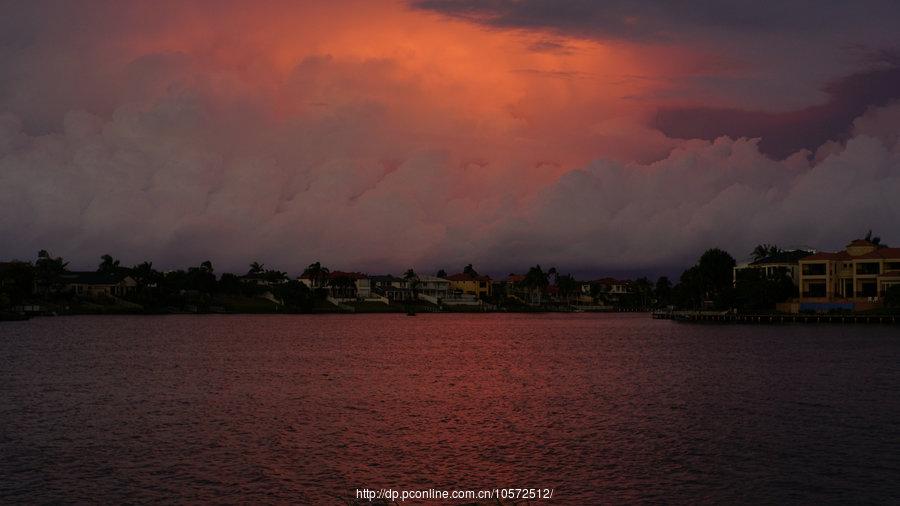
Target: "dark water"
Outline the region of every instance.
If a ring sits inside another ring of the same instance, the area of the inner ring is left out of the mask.
[[[499,487],[554,487],[552,504],[591,504],[647,501],[677,503],[900,502],[900,328],[873,326],[690,326],[633,315],[350,315],[328,316],[67,317],[0,324],[0,502],[208,502],[338,504],[354,499],[357,487],[480,489]]]

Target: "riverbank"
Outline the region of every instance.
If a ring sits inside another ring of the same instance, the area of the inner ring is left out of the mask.
[[[743,314],[715,312],[691,311],[672,311],[670,312],[652,312],[653,319],[662,319],[690,323],[729,323],[754,324],[805,323],[830,323],[837,324],[842,323],[865,324],[900,324],[900,315],[896,314],[875,313],[805,314]]]
[[[289,309],[267,301],[267,304],[249,303],[213,305],[188,305],[181,307],[145,307],[130,303],[121,304],[115,303],[98,304],[94,302],[58,304],[33,304],[9,311],[0,312],[0,321],[19,321],[41,316],[98,315],[218,315],[260,315],[271,314],[275,315],[294,314],[298,315],[313,314],[436,314],[514,313],[518,314],[539,313],[649,313],[650,309],[612,308],[599,310],[592,308],[580,308],[576,306],[529,306],[519,305],[503,307],[486,306],[457,306],[449,305],[441,306],[425,303],[409,304],[393,303],[389,304],[359,303],[355,304],[343,303],[337,306],[326,302],[302,309]]]

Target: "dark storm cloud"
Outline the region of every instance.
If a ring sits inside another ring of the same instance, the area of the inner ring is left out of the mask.
[[[503,273],[537,263],[588,272],[642,270],[691,263],[702,249],[715,243],[741,256],[759,242],[835,248],[871,227],[892,243],[900,211],[900,100],[883,105],[900,82],[890,59],[863,60],[866,51],[896,43],[895,17],[887,3],[866,12],[841,5],[792,2],[759,7],[733,2],[691,3],[692,10],[678,12],[668,3],[518,2],[418,4],[481,23],[459,23],[388,0],[347,2],[246,1],[0,2],[0,228],[0,258],[31,258],[40,248],[65,257],[76,269],[94,266],[100,253],[114,253],[127,265],[148,259],[165,268],[209,258],[221,270],[245,269],[251,259],[294,271],[319,258],[334,268],[382,271],[460,266],[473,261],[485,272]],[[811,146],[860,111],[846,138],[823,144],[813,161],[803,152],[778,161],[760,151],[787,110],[799,118],[777,132]],[[701,138],[741,123],[745,111],[766,111],[756,127],[766,138],[672,139],[647,125],[661,107],[671,128],[697,128]],[[677,114],[699,118],[698,104],[726,111],[717,127],[706,130]],[[482,28],[486,25],[541,30],[534,34]],[[821,217],[837,201],[841,211]],[[820,122],[822,131],[802,133]]]
[[[881,0],[865,0],[856,2],[795,0],[764,2],[741,0],[615,0],[607,1],[579,0],[415,0],[410,3],[415,7],[500,28],[545,29],[588,38],[620,38],[636,40],[675,40],[707,29],[765,32],[784,30],[815,32],[861,24],[869,26],[875,23],[887,28],[900,17],[900,3]]]
[[[700,138],[710,140],[726,135],[734,138],[745,137],[761,139],[759,146],[762,152],[777,158],[784,158],[801,149],[814,150],[828,140],[845,138],[853,121],[871,107],[884,105],[900,97],[900,68],[894,64],[888,68],[875,69],[858,73],[836,80],[824,88],[829,97],[826,103],[793,111],[777,113],[726,108],[691,107],[661,109],[657,117],[655,126],[668,136],[686,139]],[[892,57],[890,62],[898,62],[900,58]]]

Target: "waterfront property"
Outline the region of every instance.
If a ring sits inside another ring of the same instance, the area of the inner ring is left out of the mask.
[[[113,273],[97,272],[69,272],[61,275],[61,280],[64,285],[66,290],[78,295],[89,296],[122,296],[134,290],[137,285],[136,281],[130,276],[125,276]]]
[[[807,256],[799,261],[800,269],[799,287],[800,293],[800,310],[840,309],[853,310],[866,310],[882,306],[885,291],[891,286],[900,284],[900,248],[888,248],[864,239],[851,241],[844,250],[837,252],[821,252]]]
[[[418,299],[424,300],[436,304],[440,303],[440,300],[449,298],[450,292],[450,282],[446,279],[434,276],[424,275],[419,274],[409,284],[411,289],[418,295]]]
[[[631,280],[619,280],[611,277],[607,277],[593,281],[589,283],[592,294],[596,300],[610,304],[616,304],[627,294],[633,293],[633,286]]]
[[[492,279],[488,276],[473,275],[466,273],[453,274],[444,278],[449,281],[451,290],[460,294],[472,295],[476,298],[489,297],[492,295]]]
[[[414,299],[413,291],[409,288],[407,280],[391,275],[369,276],[372,293],[385,298],[392,302],[406,302]]]
[[[739,272],[743,270],[754,269],[762,271],[766,277],[770,277],[782,273],[787,275],[792,281],[795,286],[800,287],[800,260],[815,253],[812,251],[800,249],[779,251],[760,259],[735,266],[733,270],[733,278],[736,283]]]

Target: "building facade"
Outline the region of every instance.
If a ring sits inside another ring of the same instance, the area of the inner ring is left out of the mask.
[[[801,309],[803,304],[820,304],[837,303],[844,304],[846,309],[851,309],[862,310],[880,306],[883,300],[884,293],[890,286],[900,284],[900,248],[883,247],[866,240],[853,240],[842,252],[822,252],[800,259],[800,278],[799,285]]]
[[[744,270],[753,269],[758,269],[768,277],[783,273],[791,279],[795,286],[800,287],[800,260],[814,254],[812,251],[804,250],[791,250],[789,251],[783,251],[756,261],[741,264],[734,267],[734,275],[733,280],[736,282],[739,273]]]
[[[449,282],[451,291],[475,296],[477,298],[492,296],[492,281],[490,277],[486,276],[473,276],[464,273],[460,273],[445,277]]]
[[[77,295],[93,297],[100,296],[123,296],[133,291],[137,285],[136,281],[130,276],[125,276],[99,272],[69,272],[61,276],[61,280],[65,285],[65,289]]]

